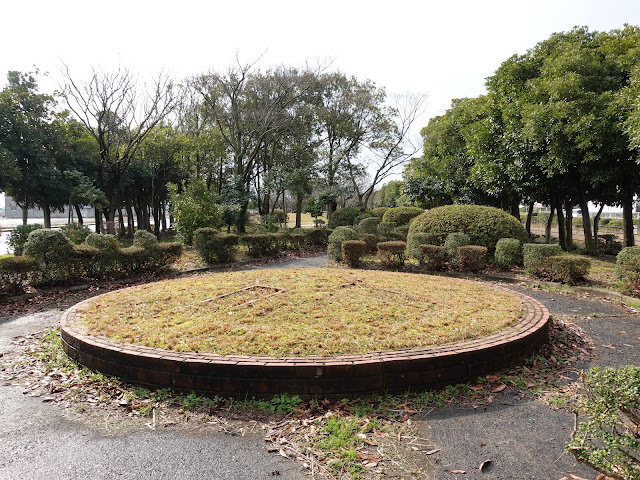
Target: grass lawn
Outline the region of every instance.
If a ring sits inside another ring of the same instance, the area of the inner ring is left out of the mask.
[[[210,352],[220,354],[257,354],[275,356],[298,356],[351,354],[435,345],[487,335],[516,322],[522,314],[521,302],[510,294],[490,287],[449,278],[378,271],[325,269],[304,270],[285,269],[203,275],[143,285],[105,296],[93,302],[81,312],[91,335],[105,335],[113,340],[179,351]]]

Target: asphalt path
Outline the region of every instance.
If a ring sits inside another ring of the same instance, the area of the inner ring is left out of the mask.
[[[99,478],[136,479],[268,479],[306,479],[298,463],[267,452],[262,437],[257,433],[233,436],[210,428],[183,428],[179,426],[152,431],[140,422],[114,429],[109,427],[108,419],[86,418],[80,413],[24,395],[20,386],[0,385],[0,479],[44,479],[73,478],[78,480]],[[576,465],[563,448],[571,433],[574,415],[565,411],[551,409],[542,402],[507,393],[497,396],[493,404],[477,409],[467,406],[453,406],[419,413],[414,418],[420,435],[441,450],[424,463],[437,462],[430,479],[462,478],[449,470],[465,471],[465,479],[558,479],[570,474],[593,479],[596,473],[581,465]],[[537,299],[548,307],[552,315],[561,316],[577,323],[594,341],[596,355],[589,365],[616,366],[640,363],[640,318],[613,304],[511,286]],[[51,311],[0,320],[0,353],[9,353],[15,346],[13,339],[57,324],[61,311]],[[326,256],[315,256],[252,268],[311,268],[325,266]],[[478,468],[485,460],[491,460],[491,467],[482,474]]]

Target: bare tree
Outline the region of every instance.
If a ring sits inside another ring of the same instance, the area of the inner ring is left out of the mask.
[[[113,72],[94,71],[91,79],[85,84],[75,83],[66,64],[63,71],[64,78],[63,95],[69,108],[78,118],[98,144],[100,152],[100,163],[98,167],[98,179],[100,187],[107,197],[108,205],[104,212],[109,232],[113,234],[115,214],[121,204],[120,191],[122,178],[141,144],[153,128],[167,116],[177,104],[179,89],[167,75],[161,74],[153,80],[150,87],[138,85],[137,78],[124,68],[119,68]],[[97,221],[96,230],[100,228]]]
[[[365,210],[376,187],[384,180],[412,158],[420,149],[422,145],[411,138],[413,123],[423,112],[427,96],[423,94],[407,93],[402,95],[395,95],[391,97],[393,106],[387,110],[385,120],[386,124],[376,130],[379,137],[373,139],[366,147],[366,152],[358,163],[354,158],[347,158],[349,175],[361,209]],[[363,177],[363,172],[368,173],[368,182]]]

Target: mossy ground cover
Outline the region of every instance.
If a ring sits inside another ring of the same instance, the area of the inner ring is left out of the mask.
[[[284,269],[202,275],[144,285],[99,298],[82,309],[82,317],[91,335],[103,335],[118,341],[180,351],[210,352],[220,354],[257,354],[275,356],[296,356],[352,354],[404,348],[429,346],[483,336],[511,325],[521,317],[522,303],[509,293],[488,286],[446,278],[390,272],[329,269]]]

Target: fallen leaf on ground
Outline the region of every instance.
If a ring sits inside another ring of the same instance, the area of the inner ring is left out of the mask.
[[[479,470],[483,473],[488,470],[491,466],[492,465],[492,461],[490,460],[485,460],[479,465],[478,470]]]
[[[500,381],[500,377],[499,377],[495,375],[488,375],[484,378],[486,378],[488,382],[495,382]]]
[[[470,389],[474,391],[479,391],[483,389],[483,386],[481,385],[472,385],[474,386],[470,386]]]
[[[491,392],[493,393],[497,393],[503,391],[506,387],[505,383],[491,388]]]
[[[467,473],[463,470],[451,469],[447,469],[445,470],[451,473],[458,474],[463,474]]]

